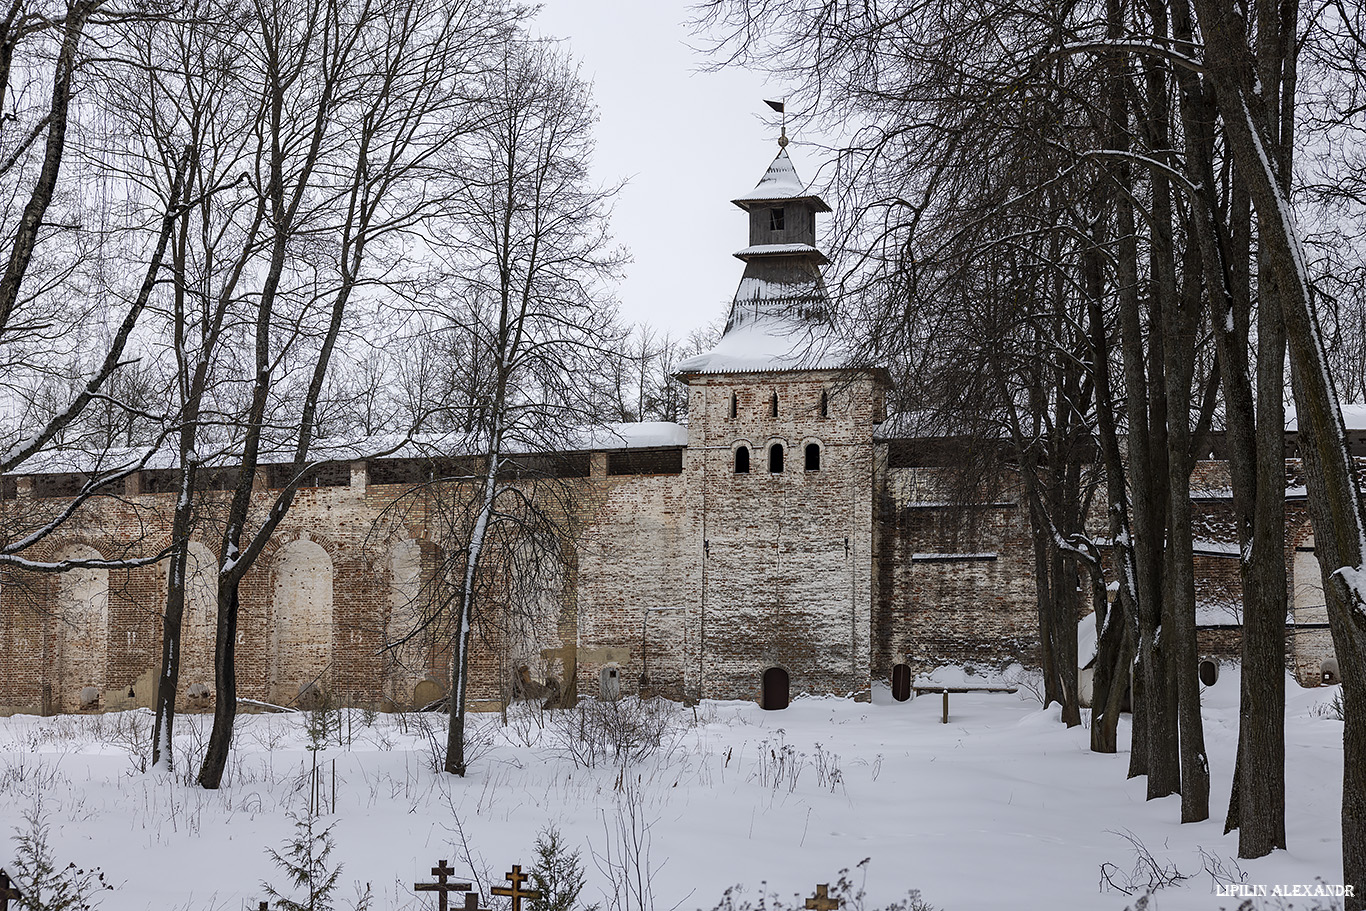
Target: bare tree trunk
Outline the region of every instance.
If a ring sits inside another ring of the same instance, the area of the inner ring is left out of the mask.
[[[1339,402],[1327,369],[1328,362],[1316,320],[1303,252],[1288,196],[1284,193],[1276,165],[1276,151],[1239,19],[1228,0],[1194,0],[1229,147],[1247,183],[1259,220],[1261,248],[1281,302],[1291,363],[1304,470],[1335,651],[1341,673],[1345,713],[1342,821],[1343,878],[1356,891],[1344,903],[1349,911],[1366,909],[1366,600],[1363,596],[1363,539],[1366,526]]]
[[[468,678],[468,658],[480,557],[483,551],[497,493],[497,472],[500,455],[501,429],[498,424],[502,409],[501,402],[493,410],[495,425],[488,455],[480,505],[471,533],[460,592],[460,610],[451,669],[451,694],[448,704],[449,723],[445,765],[446,772],[464,777],[467,767],[465,756],[464,727]]]

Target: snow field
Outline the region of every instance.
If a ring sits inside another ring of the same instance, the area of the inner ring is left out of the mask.
[[[434,899],[410,891],[438,860],[496,882],[514,862],[530,867],[537,830],[553,822],[584,857],[587,902],[601,901],[608,856],[620,858],[624,831],[646,846],[656,909],[711,909],[738,882],[753,899],[761,886],[791,902],[865,859],[868,907],[899,900],[912,887],[938,909],[1122,909],[1138,897],[1100,889],[1102,864],[1122,883],[1138,859],[1127,834],[1142,844],[1158,864],[1189,877],[1154,894],[1150,910],[1238,908],[1241,899],[1215,896],[1213,871],[1243,872],[1247,884],[1339,883],[1341,728],[1327,707],[1336,689],[1305,690],[1287,680],[1288,849],[1254,861],[1236,861],[1236,834],[1222,835],[1236,737],[1238,684],[1236,668],[1227,667],[1206,694],[1204,715],[1213,775],[1211,821],[1179,826],[1179,796],[1146,802],[1143,779],[1126,781],[1127,750],[1109,757],[1090,753],[1086,726],[1068,730],[1030,694],[954,694],[949,725],[940,724],[941,698],[927,695],[900,705],[879,689],[872,704],[829,698],[799,698],[784,712],[765,712],[746,702],[706,702],[695,709],[663,703],[638,717],[647,755],[623,768],[602,754],[587,768],[569,715],[515,706],[505,727],[498,715],[472,716],[475,759],[465,780],[432,771],[433,744],[445,744],[443,719],[343,711],[328,715],[327,745],[316,751],[324,808],[321,823],[333,828],[345,900],[356,883],[371,883],[380,909],[435,908]],[[304,715],[240,715],[229,777],[217,793],[193,785],[194,763],[211,720],[207,715],[178,718],[176,772],[141,772],[152,717],[146,710],[106,715],[0,718],[0,830],[23,831],[25,815],[40,803],[56,860],[101,867],[116,890],[104,893],[103,909],[255,909],[265,880],[285,888],[265,849],[280,849],[308,806],[314,757]],[[944,669],[935,680],[984,682],[960,669]],[[0,839],[0,866],[11,867],[15,842]],[[1259,906],[1313,909],[1312,899]],[[331,810],[333,762],[336,769],[336,813]]]

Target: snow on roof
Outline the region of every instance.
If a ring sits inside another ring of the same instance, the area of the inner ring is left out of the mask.
[[[767,255],[810,254],[816,254],[824,258],[823,254],[813,245],[802,243],[785,243],[783,244],[765,244],[750,246],[738,251],[733,255],[738,258]]]
[[[749,321],[731,328],[711,351],[688,359],[678,365],[677,374],[685,374],[840,369],[849,362],[849,353],[826,324],[770,317]]]
[[[816,280],[788,283],[746,276],[741,278],[734,299],[744,304],[757,304],[782,303],[797,300],[828,301],[828,295],[820,281]]]
[[[1345,403],[1340,406],[1344,420],[1345,428],[1350,431],[1355,430],[1366,430],[1366,403]],[[1286,430],[1294,432],[1298,430],[1296,405],[1291,404],[1286,406]]]
[[[809,198],[815,201],[819,210],[829,211],[828,206],[814,194],[809,192],[796,175],[795,169],[785,149],[780,151],[754,189],[732,201],[743,208],[747,208],[747,203]]]

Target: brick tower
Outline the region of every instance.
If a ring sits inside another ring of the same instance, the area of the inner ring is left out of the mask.
[[[868,693],[873,566],[874,424],[883,418],[884,373],[855,367],[833,331],[831,302],[819,268],[828,261],[816,245],[816,216],[831,209],[801,183],[784,148],[754,189],[733,201],[749,215],[749,245],[734,255],[746,264],[721,339],[713,350],[681,363],[678,375],[690,388],[686,473],[690,515],[701,546],[700,591],[692,606],[688,683],[692,695],[708,698],[753,698],[772,708],[785,706],[789,693]]]

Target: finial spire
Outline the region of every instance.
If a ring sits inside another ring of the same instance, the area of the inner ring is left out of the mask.
[[[780,148],[785,148],[789,143],[789,139],[786,133],[785,117],[785,101],[779,101],[765,100],[765,103],[776,112],[782,115],[780,136],[778,142]]]

